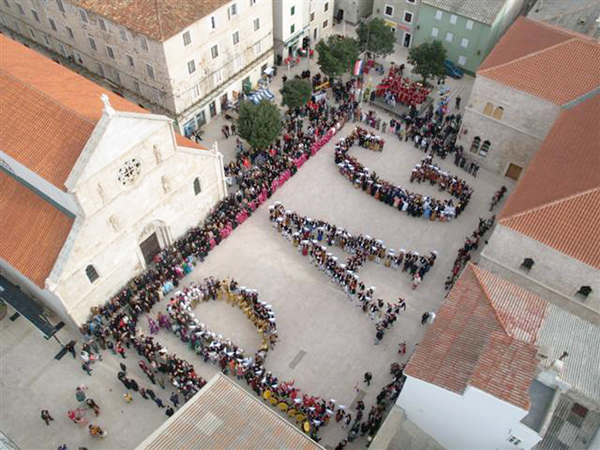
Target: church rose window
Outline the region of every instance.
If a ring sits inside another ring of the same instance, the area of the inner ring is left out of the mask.
[[[136,180],[139,175],[141,171],[141,164],[139,160],[134,158],[125,162],[119,170],[119,174],[118,179],[121,184],[125,186],[132,183]]]

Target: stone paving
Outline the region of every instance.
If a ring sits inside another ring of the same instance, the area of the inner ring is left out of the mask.
[[[274,306],[280,341],[268,357],[265,366],[282,380],[293,380],[305,393],[338,400],[338,404],[352,405],[358,395],[363,396],[368,411],[381,387],[390,381],[389,366],[393,361],[405,362],[425,332],[419,319],[424,311],[437,310],[444,298],[443,282],[450,271],[458,249],[477,226],[479,217],[489,217],[488,206],[493,194],[505,181],[482,169],[476,178],[461,171],[450,161],[434,160],[442,168],[466,180],[476,190],[469,206],[456,221],[445,223],[410,217],[353,188],[339,173],[333,159],[334,142],[351,132],[356,124],[348,123],[316,156],[312,158],[281,188],[184,280],[184,284],[207,276],[234,277],[242,285],[257,289],[261,298]],[[167,418],[153,403],[136,394],[131,405],[123,400],[124,388],[116,378],[119,360],[105,353],[104,361],[95,364],[92,378],[87,376],[68,353],[60,362],[52,359],[61,346],[43,338],[21,318],[14,323],[6,319],[0,322],[0,429],[23,449],[53,449],[65,442],[71,449],[80,446],[96,449],[133,449]],[[388,247],[418,251],[421,255],[436,249],[439,253],[435,265],[415,292],[411,288],[410,278],[405,274],[368,261],[360,272],[362,280],[377,287],[377,295],[390,302],[401,296],[406,299],[408,307],[378,346],[374,345],[375,328],[368,316],[350,303],[342,291],[317,269],[270,225],[267,205],[280,200],[288,208],[315,219],[323,219],[347,229],[354,234],[363,233],[383,240]],[[450,196],[428,185],[409,185],[410,171],[425,155],[409,144],[384,136],[387,141],[383,153],[378,153],[355,147],[349,151],[385,179],[410,189],[443,198]],[[209,302],[196,307],[196,315],[215,331],[229,337],[251,354],[259,343],[259,336],[241,312],[222,302]],[[103,408],[100,417],[91,421],[108,429],[109,437],[103,440],[93,440],[66,417],[67,410],[76,406],[74,390],[82,382],[89,386],[89,394]],[[216,373],[216,367],[203,362],[179,342],[174,335],[161,331],[158,337],[172,352],[194,364],[198,373],[207,379]],[[224,140],[220,130],[224,119],[220,118],[206,126],[205,140],[218,140],[220,149],[229,158],[233,157],[234,139]],[[333,420],[320,434],[323,446],[334,447],[346,434]],[[140,385],[148,387],[149,381],[137,367],[137,353],[130,351],[126,363]],[[454,94],[468,92],[473,79],[449,83]],[[48,427],[39,419],[40,409],[49,409],[56,420]],[[77,336],[71,330],[62,330],[57,336],[63,343]],[[408,341],[408,356],[397,355],[398,342]],[[362,376],[368,370],[375,376],[370,387],[362,383]],[[346,448],[360,448],[366,443],[362,437]],[[272,85],[272,92],[278,94],[281,72]],[[166,403],[169,395],[159,388],[154,391]],[[392,58],[403,61],[400,49]],[[152,314],[164,309],[164,305],[156,305]]]

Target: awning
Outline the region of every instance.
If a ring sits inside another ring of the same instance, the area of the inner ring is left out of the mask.
[[[45,338],[48,339],[64,326],[64,322],[59,322],[56,326],[52,326],[44,316],[43,308],[35,301],[18,287],[7,280],[4,276],[0,275],[0,299],[11,306],[23,317],[44,334]]]

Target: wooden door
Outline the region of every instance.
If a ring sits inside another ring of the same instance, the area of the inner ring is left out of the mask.
[[[157,254],[161,251],[161,248],[156,233],[153,233],[140,244],[140,247],[146,263],[147,265],[151,264],[154,257]]]
[[[517,181],[523,169],[520,166],[510,163],[505,175],[507,177]]]

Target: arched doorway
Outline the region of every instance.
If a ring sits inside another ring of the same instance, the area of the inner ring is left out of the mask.
[[[155,256],[165,247],[169,245],[171,241],[168,227],[164,221],[156,220],[149,223],[141,232],[138,240],[141,253],[146,266],[150,264]]]

